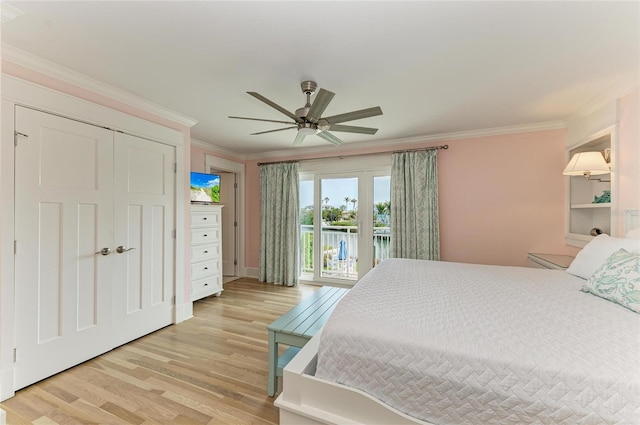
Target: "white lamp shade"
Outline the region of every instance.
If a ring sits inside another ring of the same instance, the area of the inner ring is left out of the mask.
[[[593,151],[595,152],[582,152],[574,154],[570,161],[565,168],[562,175],[576,176],[574,175],[583,175],[586,173],[593,175],[597,175],[606,174],[611,172],[609,165],[606,162],[601,152]]]

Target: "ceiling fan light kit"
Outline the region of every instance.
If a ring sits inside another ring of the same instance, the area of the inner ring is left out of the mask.
[[[228,118],[289,124],[293,126],[278,129],[265,131],[251,134],[256,135],[297,128],[297,134],[292,144],[296,145],[301,144],[306,136],[315,134],[326,141],[338,146],[344,142],[328,131],[346,132],[372,135],[376,133],[378,129],[345,125],[337,125],[343,122],[356,120],[383,114],[379,106],[327,117],[321,117],[325,110],[335,95],[334,93],[321,88],[312,103],[310,97],[316,93],[317,83],[313,81],[302,81],[301,86],[302,91],[306,96],[306,103],[304,107],[298,109],[293,113],[256,92],[246,92],[250,95],[272,107],[290,118],[294,122],[234,116]]]
[[[303,124],[299,124],[298,129],[298,133],[304,134],[305,136],[308,135],[316,134],[317,130],[313,124],[309,123],[305,123]]]

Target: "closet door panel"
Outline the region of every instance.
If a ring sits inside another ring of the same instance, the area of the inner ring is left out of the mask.
[[[172,233],[175,226],[175,147],[124,134],[115,134],[115,245],[123,247],[124,252],[115,254],[115,281],[114,324],[119,331],[117,336],[122,343],[139,337],[174,322],[174,241]]]
[[[19,138],[15,157],[15,231],[16,245],[15,264],[16,346],[15,380],[16,390],[111,349],[111,283],[113,256],[94,253],[113,244],[113,133],[108,130],[26,108],[16,107],[15,130],[28,136]]]

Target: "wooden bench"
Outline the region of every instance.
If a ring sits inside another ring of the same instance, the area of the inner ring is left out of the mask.
[[[345,288],[324,286],[298,304],[282,316],[267,326],[269,346],[268,381],[267,393],[270,397],[274,396],[277,390],[277,376],[283,376],[282,371],[286,365],[295,355],[324,325],[340,299],[349,291]],[[290,347],[283,355],[278,357],[278,347],[280,343],[284,344]]]

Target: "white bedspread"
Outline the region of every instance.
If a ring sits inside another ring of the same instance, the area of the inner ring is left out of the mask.
[[[323,330],[319,349],[316,377],[360,389],[407,414],[437,424],[640,424],[640,315],[580,290],[584,281],[563,271],[410,260],[391,259],[383,262],[361,280],[339,303]]]

